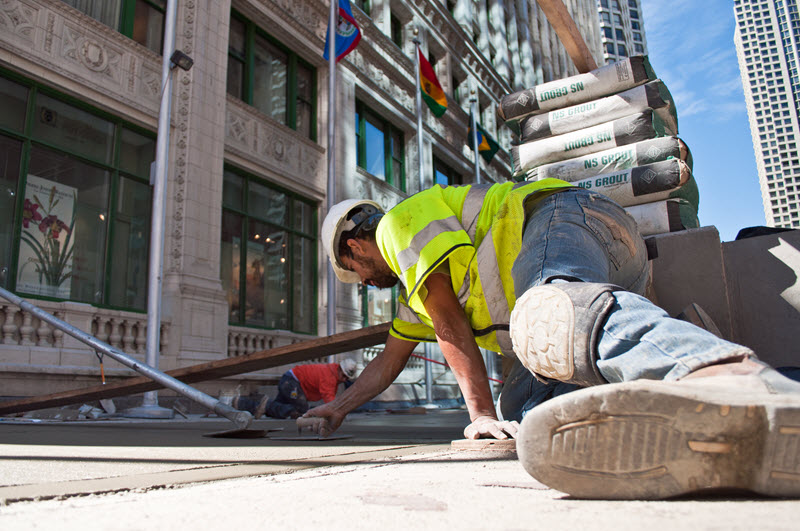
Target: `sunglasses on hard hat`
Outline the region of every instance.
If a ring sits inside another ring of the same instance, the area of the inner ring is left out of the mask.
[[[374,207],[369,205],[361,208],[361,210],[353,215],[350,219],[355,225],[352,234],[352,238],[356,238],[362,230],[369,232],[375,229],[382,218],[384,214]]]

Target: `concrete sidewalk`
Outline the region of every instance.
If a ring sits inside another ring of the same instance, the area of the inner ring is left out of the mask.
[[[297,529],[530,529],[578,527],[593,529],[796,529],[800,502],[728,495],[657,502],[612,502],[577,500],[539,484],[524,472],[512,453],[493,450],[474,451],[454,450],[449,441],[459,439],[467,418],[465,411],[431,411],[423,415],[376,413],[351,415],[337,433],[351,438],[329,441],[286,441],[271,439],[223,439],[203,437],[207,433],[234,428],[227,420],[192,417],[186,420],[154,421],[118,420],[34,423],[0,419],[0,530],[51,529],[236,529],[258,527]],[[258,420],[250,427],[268,430],[270,438],[298,435],[292,421]]]

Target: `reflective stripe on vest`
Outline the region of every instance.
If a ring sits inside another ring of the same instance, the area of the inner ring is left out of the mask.
[[[412,309],[407,306],[403,304],[399,304],[396,317],[406,322],[411,323],[420,324],[424,324],[416,313]]]
[[[477,250],[476,257],[478,271],[482,286],[484,301],[493,325],[491,330],[484,331],[485,333],[496,332],[497,343],[503,352],[514,350],[509,333],[510,311],[500,275],[491,229],[487,233]]]
[[[484,302],[493,325],[489,328],[484,330],[474,330],[475,335],[485,335],[495,331],[496,337],[496,342],[503,352],[508,353],[514,352],[509,333],[510,311],[500,275],[492,234],[490,229],[482,240],[476,251],[477,267],[483,290]],[[473,185],[469,190],[462,209],[462,223],[474,245],[477,231],[477,219],[481,211],[486,194],[491,185]],[[464,306],[471,295],[469,274],[467,274],[458,293],[459,302]],[[522,182],[515,185],[514,189],[531,183]]]
[[[466,231],[470,239],[474,245],[477,228],[477,219],[482,207],[486,194],[491,186],[490,184],[482,184],[480,185],[472,185],[469,190],[465,199],[462,209],[462,217],[461,215],[463,229]]]
[[[464,229],[455,216],[450,216],[449,218],[441,220],[436,220],[430,223],[416,234],[415,234],[407,248],[397,254],[397,262],[403,274],[416,264],[419,260],[420,251],[440,233],[451,231],[459,231]]]
[[[474,335],[479,337],[495,332],[497,344],[504,353],[513,353],[513,348],[509,333],[510,311],[499,270],[491,227],[476,248],[477,269],[483,290],[484,304],[492,324],[487,328],[473,331]],[[454,216],[441,220],[434,221],[414,235],[409,245],[397,255],[398,265],[404,273],[418,262],[421,250],[443,231],[465,230],[474,246],[476,240],[479,216],[487,193],[492,184],[470,185],[463,204],[461,214],[461,222]],[[461,286],[456,295],[461,306],[465,307],[471,295],[470,276],[468,268]],[[408,323],[422,323],[414,311],[401,306],[397,317]],[[514,188],[529,185],[529,181],[515,184]],[[414,286],[411,293],[417,290]]]

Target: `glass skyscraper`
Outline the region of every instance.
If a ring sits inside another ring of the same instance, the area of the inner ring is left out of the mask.
[[[647,55],[647,48],[641,6],[641,0],[597,0],[603,49],[603,57],[606,64],[624,59],[633,55]]]
[[[786,228],[800,228],[800,162],[796,140],[798,129],[798,106],[800,102],[800,80],[797,67],[800,42],[800,22],[798,16],[798,2],[794,0],[734,0],[736,28],[734,37],[747,107],[767,225]]]

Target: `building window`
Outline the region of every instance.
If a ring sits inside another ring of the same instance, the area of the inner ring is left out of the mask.
[[[464,183],[463,176],[434,156],[433,159],[434,179],[434,183],[442,186],[459,185]]]
[[[155,159],[154,135],[44,87],[10,75],[0,78],[0,274],[0,284],[9,289],[28,296],[81,302],[140,311],[146,308],[151,191],[149,184],[150,163]]]
[[[369,15],[370,13],[371,8],[371,4],[370,0],[353,0],[351,5],[354,5],[361,9],[365,14]]]
[[[387,288],[378,288],[371,286],[362,285],[362,307],[363,327],[372,326],[392,321],[395,316],[397,293],[397,287]]]
[[[223,179],[223,201],[220,275],[229,303],[229,323],[235,325],[291,330],[300,333],[314,333],[316,329],[317,303],[317,234],[317,209],[312,201],[280,189],[236,169],[226,166]]]
[[[609,0],[600,0],[600,6],[605,8],[608,9],[609,7]]]
[[[611,5],[613,10],[620,11],[621,11],[621,8],[618,0],[612,0]]]
[[[462,92],[466,91],[466,86],[463,86],[466,80],[459,80],[454,74],[452,77],[452,96],[454,100],[459,104],[462,100]],[[466,94],[463,95],[466,96]]]
[[[628,55],[627,49],[625,45],[623,44],[617,44],[618,55],[623,57],[627,57]]]
[[[390,25],[391,39],[398,47],[403,48],[403,25],[399,18],[397,18],[394,14],[390,14]]]
[[[639,22],[635,21],[631,21],[631,28],[634,30],[640,30],[640,26]]]
[[[316,140],[316,74],[314,67],[250,22],[233,12],[231,16],[230,25],[227,82],[227,93],[251,105],[267,116],[295,130],[311,140]]]
[[[615,55],[615,48],[613,43],[606,43],[605,45],[605,49],[606,53],[611,55]]]
[[[357,157],[358,165],[372,175],[405,192],[404,159],[404,135],[401,131],[361,102],[357,100],[355,120]]]
[[[613,29],[611,27],[605,26],[602,28],[604,37],[609,39],[613,39],[614,35]]]
[[[606,12],[601,12],[601,17],[602,21],[607,23],[610,24],[611,22],[610,13]]]
[[[639,14],[637,10],[630,10],[630,18],[634,20],[638,20],[639,18]]]
[[[623,22],[620,14],[616,13],[612,15],[614,16],[613,17],[614,23],[618,26],[623,26]]]
[[[621,42],[625,43],[625,37],[624,32],[622,29],[616,28],[615,31],[616,39]]]
[[[637,8],[637,4],[636,0],[628,0],[628,4],[630,8],[636,9]]]
[[[100,22],[112,28],[157,53],[161,54],[162,50],[166,0],[62,0],[67,4]]]

